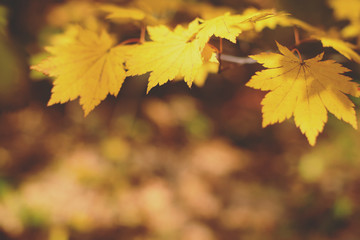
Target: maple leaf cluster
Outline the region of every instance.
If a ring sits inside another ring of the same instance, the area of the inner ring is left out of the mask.
[[[218,64],[217,56],[217,50],[207,43],[212,36],[220,37],[235,43],[238,35],[243,31],[248,29],[259,20],[274,13],[266,11],[242,15],[233,15],[229,13],[207,20],[197,18],[186,26],[178,25],[172,30],[165,25],[148,26],[147,31],[150,39],[134,45],[116,44],[116,38],[112,37],[102,24],[92,30],[70,25],[65,33],[55,38],[53,46],[45,48],[52,56],[31,68],[55,78],[52,95],[48,105],[65,102],[79,98],[86,115],[98,105],[108,94],[117,95],[126,77],[144,74],[150,72],[147,93],[153,87],[178,78],[183,78],[190,88],[193,82],[203,82],[206,77],[207,63]],[[107,18],[116,20],[121,19],[139,20],[147,22],[152,19],[147,12],[132,8],[129,9],[111,5],[103,5],[100,9],[108,13]]]
[[[117,96],[123,83],[127,77],[149,73],[147,92],[157,85],[162,85],[169,81],[183,79],[190,88],[193,83],[202,86],[209,72],[216,72],[219,66],[219,56],[222,52],[208,43],[211,38],[216,37],[235,43],[241,34],[248,31],[259,32],[266,28],[274,29],[279,26],[300,29],[311,38],[320,41],[324,47],[331,47],[350,60],[360,63],[360,59],[355,46],[343,40],[341,36],[334,31],[326,31],[312,26],[285,13],[277,13],[271,9],[260,10],[252,8],[247,9],[241,14],[230,13],[226,8],[213,9],[206,14],[198,13],[202,18],[196,18],[186,25],[178,25],[173,29],[167,26],[166,19],[179,7],[180,1],[154,1],[136,0],[126,7],[106,4],[92,6],[105,15],[106,19],[115,23],[122,23],[128,21],[136,22],[142,30],[140,38],[136,40],[130,39],[119,44],[116,38],[108,32],[106,24],[86,18],[88,27],[69,25],[64,33],[54,39],[52,45],[45,49],[51,56],[31,68],[46,74],[55,79],[51,97],[47,105],[70,101],[79,98],[86,117],[108,94]],[[324,52],[311,59],[303,60],[300,54],[296,55],[286,47],[277,43],[280,53],[261,53],[250,57],[262,64],[267,69],[257,72],[245,86],[268,91],[262,102],[263,127],[294,117],[295,123],[306,136],[310,144],[314,146],[318,134],[322,132],[327,119],[328,111],[357,129],[357,121],[353,104],[346,95],[359,96],[359,85],[343,74],[350,70],[331,60],[322,61]],[[353,26],[360,18],[357,14],[347,15],[340,11],[334,13],[340,18],[349,17]],[[333,0],[328,3],[335,7],[341,1]],[[145,25],[148,38],[145,41],[145,29]]]

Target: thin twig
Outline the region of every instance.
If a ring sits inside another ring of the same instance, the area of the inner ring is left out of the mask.
[[[219,44],[218,58],[219,62],[218,72],[219,74],[222,70],[222,57],[221,59],[223,48],[223,44],[221,36],[219,39],[220,39]]]
[[[221,60],[224,61],[239,64],[252,64],[256,63],[256,60],[253,59],[248,57],[239,57],[230,55],[222,54],[221,56]]]

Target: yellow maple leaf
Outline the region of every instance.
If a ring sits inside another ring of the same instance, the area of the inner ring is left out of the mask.
[[[339,38],[339,35],[336,30],[332,29],[326,32],[318,28],[312,26],[300,20],[290,17],[289,18],[289,19],[293,25],[295,25],[305,30],[310,33],[312,38],[316,39],[322,42],[323,47],[331,47],[350,60],[352,60],[358,63],[360,63],[360,55],[354,50],[358,48],[354,45],[343,40]]]
[[[256,21],[256,24],[251,23],[247,26],[249,26],[249,30],[253,29],[257,32],[261,32],[263,29],[267,28],[274,29],[278,26],[287,27],[293,26],[294,25],[290,19],[290,17],[285,13],[277,13],[272,9],[264,9],[260,10],[255,8],[250,7],[250,8],[245,9],[242,14],[245,17],[263,16],[262,17],[261,21]]]
[[[314,145],[318,135],[323,129],[324,125],[327,121],[327,110],[338,118],[350,124],[356,129],[357,127],[357,122],[353,103],[348,98],[345,94],[349,94],[355,96],[360,96],[358,89],[358,84],[351,82],[351,78],[342,74],[350,70],[331,60],[321,61],[323,57],[323,53],[313,58],[306,60],[302,60],[294,55],[289,49],[277,43],[278,48],[281,54],[273,53],[263,53],[256,55],[250,57],[256,60],[268,69],[257,72],[246,85],[253,88],[268,91],[262,102],[263,123],[263,127],[279,122],[294,116],[296,126],[300,128],[301,132],[306,135],[310,145]]]
[[[150,0],[134,0],[133,2],[133,6],[135,6],[135,7],[143,10],[154,17],[161,18],[165,18],[173,13],[178,11],[181,6],[183,2],[180,0],[170,0],[172,1],[166,0],[158,0],[154,1]]]
[[[358,22],[353,22],[345,27],[341,30],[341,33],[343,37],[348,38],[356,37],[360,35],[360,21],[356,21]]]
[[[328,0],[329,6],[333,8],[335,17],[338,19],[343,20],[348,20],[350,21],[349,25],[345,26],[342,30],[341,32],[343,36],[349,38],[353,37],[357,37],[360,33],[360,1],[358,0],[350,0],[346,1],[346,5],[342,0]]]
[[[195,77],[193,82],[196,86],[200,87],[204,86],[206,80],[210,72],[211,73],[217,73],[219,69],[219,63],[217,58],[217,54],[211,46],[207,44],[204,48],[202,52],[203,62],[203,64],[200,69],[198,73]]]
[[[224,6],[216,6],[209,3],[203,2],[187,2],[183,7],[185,8],[187,12],[200,18],[206,20],[211,19],[224,14],[229,13],[233,14],[234,10],[232,8]]]
[[[133,48],[131,55],[126,61],[126,65],[128,70],[127,75],[130,76],[141,75],[150,72],[150,74],[147,92],[156,85],[162,85],[167,82],[179,78],[183,78],[190,88],[193,82],[197,77],[199,85],[211,70],[215,67],[211,66],[204,67],[204,63],[209,62],[214,62],[215,57],[207,58],[208,52],[211,52],[210,56],[215,56],[215,49],[207,48],[211,50],[204,50],[211,36],[215,36],[227,39],[235,43],[237,37],[242,31],[242,25],[250,21],[254,23],[274,14],[273,13],[263,12],[259,14],[254,13],[252,16],[232,15],[230,13],[205,21],[200,19],[196,19],[189,24],[187,28],[179,25],[172,31],[166,25],[161,25],[147,28],[151,41],[146,42]]]
[[[326,32],[323,32],[317,31],[317,33],[311,36],[314,38],[320,40],[324,48],[325,47],[330,47],[334,49],[341,54],[347,58],[347,59],[352,60],[358,63],[360,63],[360,55],[354,50],[358,49],[358,47],[354,45],[339,38],[339,34],[335,31],[337,30],[330,29],[330,30]]]
[[[63,3],[56,5],[50,9],[46,17],[47,23],[53,26],[61,27],[65,27],[69,24],[79,24],[86,27],[88,29],[95,29],[98,25],[96,17],[96,11],[97,11],[96,7],[92,1],[67,1]]]
[[[289,16],[287,18],[291,23],[293,25],[303,29],[304,30],[310,33],[315,34],[323,34],[324,32],[324,31],[305,22],[296,18]]]
[[[146,17],[146,13],[143,11],[139,9],[128,7],[121,7],[116,5],[108,4],[102,4],[104,5],[100,5],[99,9],[109,14],[105,17],[109,19],[114,19],[119,21],[121,22],[125,20],[142,20]]]
[[[195,77],[193,81],[195,85],[199,87],[203,87],[210,72],[214,74],[218,73],[219,65],[218,63],[209,62],[205,62],[202,66],[198,73]]]
[[[274,16],[273,12],[253,12],[255,13],[244,15],[239,14],[235,15],[231,15],[230,13],[226,13],[223,15],[207,20],[201,20],[201,24],[200,29],[196,36],[196,38],[200,40],[200,45],[203,46],[207,43],[212,36],[223,38],[235,43],[238,35],[244,31],[249,29],[249,22],[252,28],[255,24],[257,22],[267,18],[267,17]]]
[[[124,6],[120,6],[112,4],[100,4],[99,9],[107,13],[107,18],[112,20],[116,22],[124,22],[130,20],[140,21],[144,23],[149,25],[153,25],[166,22],[170,20],[171,18],[180,8],[181,1],[177,0],[167,1],[169,0],[159,0],[155,1],[143,0],[137,0],[129,2],[130,4]]]
[[[352,60],[358,63],[360,63],[360,57],[358,53],[353,50],[357,48],[356,46],[344,41],[340,39],[322,36],[315,36],[315,38],[317,38],[321,41],[323,46],[326,47],[331,47],[350,60]]]
[[[77,27],[77,34],[72,36],[66,41],[62,40],[59,44],[45,48],[52,55],[37,65],[30,67],[33,69],[41,72],[55,78],[54,85],[48,105],[52,105],[58,103],[62,103],[73,100],[79,97],[85,116],[106,97],[109,93],[116,96],[120,89],[126,76],[123,64],[125,56],[126,46],[113,47],[115,40],[103,29],[98,33]]]
[[[204,60],[203,61],[202,51],[204,47],[201,48],[199,41],[193,37],[198,32],[199,26],[198,20],[195,20],[189,24],[188,28],[185,28],[179,25],[172,31],[167,27],[163,25],[152,27],[148,27],[149,34],[152,41],[146,42],[144,44],[134,47],[130,58],[125,62],[128,69],[127,75],[129,76],[140,75],[151,71],[147,91],[148,92],[154,86],[163,84],[178,77],[183,77],[185,82],[190,86],[199,72]]]
[[[208,44],[206,44],[202,52],[203,63],[198,72],[196,76],[194,77],[193,82],[196,86],[201,87],[203,87],[207,78],[210,72],[211,73],[217,73],[219,69],[219,62],[217,58],[217,54],[213,47]],[[181,76],[177,76],[174,80],[181,80],[182,78]]]
[[[203,21],[201,25],[201,29],[197,35],[197,37],[202,45],[204,45],[208,42],[210,37],[212,36],[224,38],[234,43],[236,42],[236,37],[244,30],[238,26],[244,21],[242,15],[232,15],[229,13],[225,13],[225,14],[214,18],[209,20]]]
[[[346,3],[342,0],[329,0],[329,5],[334,9],[334,13],[337,18],[340,19],[346,19],[350,20],[359,21],[360,19],[360,1],[358,0],[347,0]]]

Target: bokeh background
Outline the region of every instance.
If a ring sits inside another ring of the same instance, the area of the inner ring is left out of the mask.
[[[91,21],[93,1],[37,0],[1,0],[0,11],[0,240],[78,240],[216,240],[272,240],[290,239],[328,240],[332,239],[351,240],[360,239],[360,136],[358,131],[329,115],[329,120],[315,147],[310,147],[306,139],[291,120],[265,128],[261,127],[261,100],[265,93],[243,86],[254,72],[262,68],[257,64],[237,64],[224,62],[222,73],[209,75],[203,87],[194,86],[189,90],[184,82],[173,82],[153,89],[149,94],[145,94],[147,76],[127,79],[117,97],[109,97],[85,118],[77,101],[49,107],[45,106],[51,94],[52,80],[29,70],[29,66],[44,57],[43,49],[53,34],[62,32],[65,24]],[[277,8],[323,29],[334,27],[341,29],[348,22],[336,20],[327,1],[214,0],[200,2],[192,1],[192,9],[207,11],[204,3],[240,11],[250,6],[260,8]],[[262,51],[275,51],[275,39],[288,47],[294,44],[293,29],[280,27],[274,30],[266,29],[261,34],[242,37],[236,45],[224,41],[224,53],[242,57]],[[336,52],[327,49],[326,53],[351,69],[354,80],[359,81],[360,65],[347,61]],[[312,57],[323,50],[320,43],[313,42],[300,45],[300,51],[306,56]],[[130,24],[112,26],[114,31],[125,28],[124,39],[138,35],[138,26]],[[173,15],[173,24],[194,17],[180,8]],[[124,5],[132,1],[106,1]],[[359,101],[353,98],[359,110]]]

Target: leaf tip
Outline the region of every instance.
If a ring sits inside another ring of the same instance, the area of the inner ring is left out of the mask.
[[[84,118],[86,118],[89,114],[95,107],[96,106],[86,106],[82,105],[82,108],[84,112]]]
[[[316,139],[312,140],[311,140],[308,138],[309,145],[312,147],[314,147],[316,143]]]
[[[153,87],[153,86],[148,85],[147,87],[146,94],[150,93],[149,92]]]
[[[350,123],[352,127],[356,130],[358,129],[358,126],[356,118],[355,117],[355,121],[351,123]]]
[[[263,116],[262,127],[263,128],[264,128],[271,124],[269,121],[267,121]]]
[[[192,81],[188,81],[186,82],[189,88],[193,87],[192,86]]]
[[[307,139],[310,146],[314,147],[316,143],[317,137],[319,133],[320,132],[315,133],[311,133],[305,132],[304,133]]]
[[[53,95],[52,95],[47,104],[47,106],[51,106],[57,103],[59,102],[57,101],[55,101],[53,97]]]

